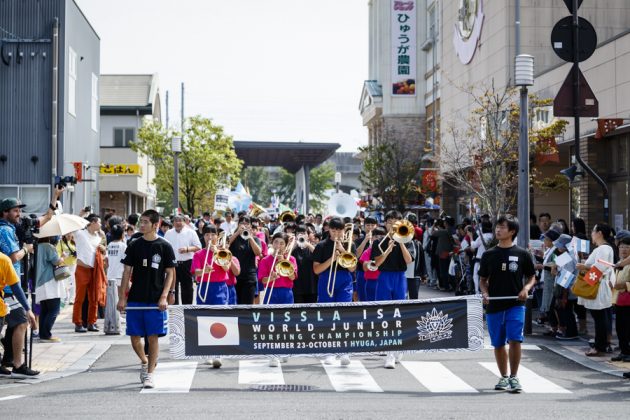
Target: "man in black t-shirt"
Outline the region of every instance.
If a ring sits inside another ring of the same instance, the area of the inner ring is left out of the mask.
[[[158,337],[166,334],[168,301],[170,295],[174,296],[174,284],[175,268],[177,263],[173,249],[169,242],[158,236],[156,232],[159,224],[159,214],[154,210],[147,210],[140,217],[140,231],[144,235],[130,243],[126,250],[125,256],[121,261],[124,265],[122,283],[119,293],[118,310],[122,312],[127,308],[126,321],[127,329],[126,334],[130,336],[133,349],[141,360],[141,369],[140,378],[145,388],[155,388],[152,375],[155,368],[159,351]],[[149,344],[149,354],[147,359],[141,337],[147,337]],[[155,309],[133,309],[133,308],[155,307]]]
[[[253,304],[257,289],[257,276],[256,257],[261,256],[262,252],[260,240],[251,229],[251,219],[245,215],[239,218],[238,226],[236,230],[229,239],[229,249],[233,256],[239,260],[241,270],[235,286],[237,295],[237,304],[241,305],[248,304]],[[240,235],[245,231],[249,231],[249,239],[245,240]]]
[[[536,282],[534,265],[531,254],[526,250],[512,244],[519,230],[519,225],[517,220],[510,215],[500,217],[495,228],[495,237],[499,241],[498,245],[485,252],[482,257],[479,270],[480,286],[484,302],[487,306],[486,315],[488,330],[494,350],[495,357],[501,377],[494,390],[508,390],[513,393],[519,393],[522,389],[517,374],[521,357],[521,344],[523,340],[523,331],[525,316],[525,308],[524,303]],[[504,346],[509,342],[509,355]],[[508,358],[510,367],[510,375],[508,378]]]
[[[394,224],[402,219],[402,214],[394,210],[388,212],[385,217],[386,230],[391,234],[383,240],[373,245],[371,252],[371,259],[374,260],[380,272],[376,286],[375,301],[405,300],[407,291],[407,281],[405,273],[407,268],[407,264],[411,263],[413,259],[405,244],[394,241],[391,237]],[[388,369],[394,369],[396,362],[400,361],[401,353],[389,353],[386,358],[384,367]]]

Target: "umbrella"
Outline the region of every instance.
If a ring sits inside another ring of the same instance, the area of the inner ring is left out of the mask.
[[[40,238],[56,236],[61,236],[85,228],[89,222],[85,219],[73,214],[60,214],[52,217],[50,221],[49,221],[41,227],[39,233],[34,234],[34,236]]]

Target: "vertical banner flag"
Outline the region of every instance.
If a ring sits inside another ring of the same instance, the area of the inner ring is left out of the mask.
[[[415,95],[416,77],[416,50],[417,46],[416,35],[417,28],[416,21],[417,14],[416,5],[416,0],[391,0],[391,6],[392,68],[392,95]]]
[[[204,359],[212,357],[247,358],[281,355],[306,355],[359,354],[397,351],[402,353],[448,351],[474,351],[483,349],[483,311],[480,296],[464,296],[452,298],[426,300],[340,303],[328,304],[207,306],[186,305],[169,307],[170,355],[176,359]]]

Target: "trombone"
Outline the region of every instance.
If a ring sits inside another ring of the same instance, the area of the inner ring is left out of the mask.
[[[382,246],[386,239],[391,238],[396,242],[403,244],[410,242],[414,238],[415,231],[412,223],[407,220],[398,220],[392,227],[392,231],[387,233],[387,235],[379,242],[378,246],[381,253],[384,253]]]
[[[214,264],[221,266],[226,272],[230,268],[232,261],[232,255],[230,251],[225,249],[221,249],[214,253],[213,254],[210,264],[210,268],[208,272],[208,280],[204,294],[202,299],[204,303],[206,302],[208,291],[210,287],[210,278],[214,270]],[[208,265],[209,249],[207,249],[201,275],[201,281],[206,273],[206,266]],[[218,244],[219,247],[225,248],[226,236],[224,232],[219,235]],[[201,296],[201,286],[204,282],[200,281],[198,292],[199,299]]]
[[[328,295],[332,298],[334,294],[337,272],[339,266],[346,269],[351,269],[355,267],[357,263],[357,257],[351,252],[354,224],[348,222],[345,226],[342,238],[342,243],[347,241],[347,247],[333,262],[329,271],[327,290]],[[334,257],[337,245],[337,241],[335,241],[333,247],[333,257]],[[331,271],[332,273],[332,280],[331,277]]]
[[[281,257],[278,261],[278,256],[282,256],[279,251],[274,250],[274,258],[272,262],[269,276],[270,278],[272,273],[275,273],[279,276],[290,277],[296,272],[293,266],[290,262],[290,257],[294,243],[294,237],[292,237],[285,249],[289,251],[285,259]],[[275,284],[275,280],[271,281],[269,278],[267,283],[265,286],[263,298],[263,305],[269,305]]]

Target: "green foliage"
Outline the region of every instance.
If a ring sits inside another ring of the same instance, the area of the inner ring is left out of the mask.
[[[221,126],[214,124],[210,119],[198,116],[187,119],[182,145],[182,151],[179,155],[179,173],[180,181],[179,202],[184,211],[195,215],[198,211],[211,209],[216,191],[222,187],[233,187],[239,179],[242,163],[237,157],[234,149],[232,137],[226,134]],[[138,140],[131,145],[132,150],[148,156],[156,168],[156,176],[153,182],[157,187],[160,198],[173,191],[173,156],[170,150],[171,139],[180,133],[170,132],[158,122],[148,121],[139,131]]]
[[[333,164],[326,163],[310,170],[310,195],[309,206],[312,212],[321,212],[325,209],[326,203],[326,190],[333,188],[335,170]],[[284,169],[280,169],[280,176],[276,183],[270,183],[270,189],[275,189],[281,203],[286,205],[291,208],[295,208],[296,204],[295,189],[295,175],[289,172]]]
[[[249,192],[252,197],[252,201],[265,207],[269,205],[272,194],[271,192],[272,184],[268,178],[268,174],[264,167],[248,167],[243,169],[241,176],[241,181],[243,185]]]
[[[375,197],[380,197],[386,208],[396,208],[402,211],[410,204],[410,197],[416,197],[418,180],[420,172],[422,152],[420,144],[406,144],[396,141],[390,141],[374,146],[366,146],[358,149],[365,156],[362,171],[359,178],[363,185],[372,190]]]

